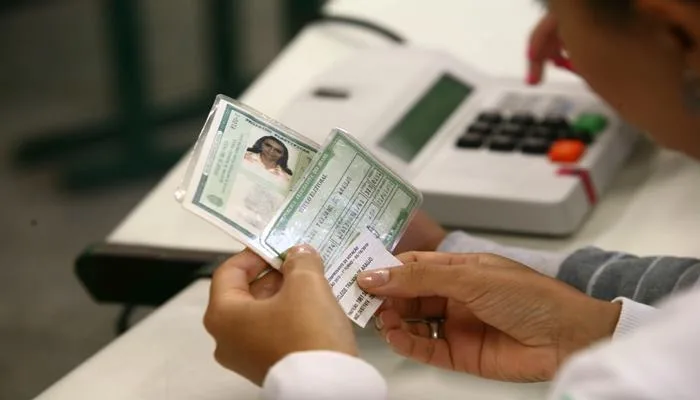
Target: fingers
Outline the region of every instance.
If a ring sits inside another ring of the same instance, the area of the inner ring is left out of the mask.
[[[263,277],[251,284],[250,285],[250,294],[257,300],[263,300],[274,296],[281,288],[283,281],[283,277],[279,271],[271,271]]]
[[[318,289],[322,290],[324,294],[332,295],[331,289],[325,277],[323,261],[318,253],[310,246],[304,245],[294,247],[288,251],[281,269],[285,282],[282,290],[299,295],[299,292],[310,295],[318,296],[320,292],[315,292],[310,289]]]
[[[282,265],[281,270],[285,277],[290,277],[293,275],[303,273],[309,273],[315,275],[324,275],[324,267],[323,262],[320,256],[314,248],[308,245],[300,245],[289,249]]]
[[[397,258],[404,264],[414,263],[419,262],[429,264],[440,264],[447,265],[462,264],[472,262],[479,257],[477,256],[479,255],[466,253],[453,253],[431,252],[414,252],[399,254]]]
[[[425,323],[405,323],[398,314],[390,311],[381,314],[381,328],[380,333],[395,352],[405,357],[441,368],[452,369],[452,363],[449,346],[446,340],[429,338],[430,334],[430,330]]]
[[[460,299],[464,290],[474,285],[463,277],[471,269],[473,264],[451,265],[413,263],[389,269],[382,269],[364,272],[359,275],[357,281],[360,287],[367,292],[378,296],[400,298],[431,297],[437,296],[442,297]]]
[[[535,85],[542,82],[546,65],[550,60],[555,66],[575,73],[575,69],[571,61],[564,54],[563,47],[558,34],[558,25],[556,20],[552,14],[548,14],[540,22],[533,31],[530,39],[528,51],[529,68],[527,79],[528,84]]]
[[[539,84],[542,80],[544,73],[545,64],[551,55],[554,46],[556,46],[557,36],[557,22],[552,14],[548,14],[541,20],[535,28],[530,38],[528,52],[529,68],[527,78],[527,83],[532,85]]]
[[[563,53],[563,48],[559,45],[555,53],[551,58],[551,60],[555,66],[569,71],[574,73],[576,72],[573,65],[572,61],[566,57]]]
[[[405,319],[423,319],[442,318],[445,314],[445,308],[447,303],[447,299],[440,297],[428,297],[426,298],[419,298],[403,299],[397,298],[391,299],[387,299],[380,309],[382,311],[391,310],[395,312],[401,317]]]
[[[247,249],[242,252],[230,258],[217,268],[213,276],[210,291],[210,298],[214,301],[225,298],[245,299],[248,300],[253,298],[250,293],[249,283],[267,267],[266,262],[250,250]]]
[[[527,85],[536,85],[541,83],[543,79],[544,75],[545,63],[545,59],[541,59],[530,59],[526,81]]]
[[[429,326],[426,322],[418,319],[412,320],[406,320],[394,312],[387,310],[376,317],[375,322],[375,326],[381,335],[384,337],[388,331],[399,328],[413,335],[421,337],[429,338],[431,334]]]

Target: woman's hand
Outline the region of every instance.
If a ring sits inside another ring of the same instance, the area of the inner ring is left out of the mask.
[[[407,357],[442,368],[478,375],[490,379],[521,382],[543,381],[551,379],[563,361],[574,352],[612,334],[619,318],[620,305],[591,298],[556,280],[545,276],[515,262],[493,255],[464,255],[433,253],[408,253],[398,257],[406,265],[395,268],[362,273],[357,281],[363,289],[372,294],[389,298],[378,316],[376,321],[382,335],[396,352]],[[444,339],[430,339],[428,324],[423,323],[407,323],[406,320],[444,318]]]
[[[227,261],[215,272],[211,286],[210,300],[204,319],[205,326],[216,342],[215,357],[221,365],[260,385],[272,366],[289,354],[300,351],[329,350],[356,356],[358,350],[350,322],[338,304],[324,275],[322,261],[316,252],[308,246],[300,246],[290,250],[282,267],[283,276],[275,271],[249,285],[266,267],[265,262],[249,250],[233,257]]]
[[[528,59],[529,57],[529,69],[527,79],[528,84],[535,85],[542,82],[544,75],[544,70],[547,63],[551,61],[556,66],[574,72],[573,66],[571,62],[565,54],[558,32],[558,24],[553,14],[547,13],[540,21],[532,32],[529,42]]]

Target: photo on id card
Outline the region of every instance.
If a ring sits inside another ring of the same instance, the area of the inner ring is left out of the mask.
[[[218,100],[218,108],[211,126],[206,134],[194,168],[188,191],[191,195],[183,206],[221,227],[238,239],[254,247],[260,234],[279,209],[295,183],[300,179],[316,152],[315,144],[289,130],[275,124],[241,105],[231,101]]]

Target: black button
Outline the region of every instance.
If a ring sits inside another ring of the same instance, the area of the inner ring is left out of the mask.
[[[511,137],[499,135],[492,138],[489,148],[494,151],[506,152],[513,151],[516,147],[516,140]]]
[[[534,124],[535,124],[536,120],[534,116],[532,114],[528,113],[518,113],[511,116],[510,121],[512,123],[524,126],[530,126]]]
[[[469,127],[467,131],[467,133],[472,133],[486,136],[491,134],[493,130],[492,125],[487,123],[481,122],[476,122],[470,126]]]
[[[526,154],[541,155],[547,154],[551,146],[551,141],[540,138],[533,137],[529,137],[522,141],[522,152]]]
[[[523,125],[511,123],[505,123],[499,127],[497,131],[499,135],[509,136],[515,138],[520,138],[524,137],[528,129]]]
[[[559,136],[557,131],[549,127],[542,125],[538,125],[531,128],[528,133],[528,136],[535,138],[551,141],[556,140]]]
[[[500,113],[496,112],[483,112],[478,116],[477,120],[480,122],[486,123],[491,125],[495,125],[500,123],[503,121],[503,117]]]
[[[561,139],[565,139],[578,140],[588,145],[593,144],[593,135],[589,132],[585,130],[577,129],[570,127],[565,128],[558,129],[558,137]]]
[[[576,139],[581,141],[587,145],[593,144],[594,140],[594,135],[590,133],[590,132],[586,130],[572,129],[572,131],[575,136],[573,139]]]
[[[549,115],[542,121],[542,125],[555,129],[568,128],[570,124],[567,118],[563,116],[559,115]]]
[[[484,140],[482,136],[478,134],[472,133],[467,133],[460,138],[457,143],[457,147],[462,148],[469,148],[473,149],[481,147],[483,144]]]

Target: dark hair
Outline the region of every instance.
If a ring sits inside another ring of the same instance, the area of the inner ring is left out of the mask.
[[[262,153],[262,147],[263,143],[267,140],[271,140],[277,143],[281,146],[283,150],[283,154],[279,160],[277,161],[277,165],[286,173],[291,176],[293,175],[292,171],[289,169],[288,164],[289,155],[287,147],[278,139],[272,136],[264,136],[259,139],[254,143],[252,147],[248,148],[247,151],[256,154]]]
[[[610,17],[629,17],[634,9],[633,4],[633,0],[587,0],[594,11],[600,11],[603,16]],[[537,0],[544,5],[547,5],[548,0]]]
[[[588,0],[594,10],[599,10],[611,16],[620,17],[628,16],[632,13],[633,9],[633,0]]]

